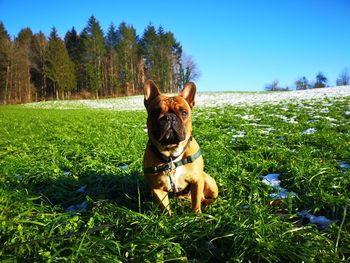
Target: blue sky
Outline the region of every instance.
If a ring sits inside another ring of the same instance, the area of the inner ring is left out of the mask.
[[[334,85],[336,79],[342,70],[347,67],[350,73],[350,0],[266,0],[256,1],[212,0],[192,1],[188,0],[166,1],[124,1],[62,0],[58,1],[40,0],[0,0],[0,18],[11,36],[15,36],[23,27],[30,27],[34,33],[41,31],[48,35],[54,25],[62,37],[74,26],[79,33],[86,26],[88,18],[93,15],[97,18],[105,32],[112,21],[117,26],[123,21],[134,26],[138,35],[142,35],[145,28],[150,22],[157,27],[161,24],[165,30],[173,32],[178,41],[180,41],[186,54],[192,56],[201,71],[201,77],[197,82],[198,90],[203,91],[262,91],[265,85],[277,79],[283,85],[292,86],[297,78],[304,76],[310,81],[314,80],[317,73],[322,72],[327,76],[330,85]]]

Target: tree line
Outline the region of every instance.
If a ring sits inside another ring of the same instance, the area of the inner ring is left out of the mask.
[[[52,99],[89,98],[111,97],[125,95],[132,95],[141,93],[144,79],[153,79],[163,92],[177,92],[188,80],[195,80],[199,75],[198,69],[192,58],[184,54],[181,44],[175,37],[173,33],[165,30],[161,27],[155,28],[151,23],[146,27],[142,36],[138,36],[134,27],[123,22],[117,28],[112,22],[105,34],[97,19],[92,15],[88,20],[86,27],[79,33],[73,28],[65,33],[64,39],[60,38],[55,27],[53,27],[48,37],[41,32],[34,34],[30,28],[23,28],[14,39],[10,37],[3,23],[0,20],[0,103],[4,104],[29,102]]]
[[[324,73],[320,72],[316,75],[315,81],[313,83],[308,81],[308,79],[304,76],[299,78],[294,82],[296,90],[303,90],[315,88],[323,88],[328,86],[328,80]],[[336,86],[341,86],[350,85],[350,75],[347,69],[345,67],[339,75],[336,81]],[[281,87],[278,80],[274,80],[273,82],[265,85],[265,90],[268,91],[286,91],[291,89],[288,87]]]

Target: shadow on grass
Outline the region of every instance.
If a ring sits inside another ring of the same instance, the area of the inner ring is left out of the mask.
[[[109,202],[113,204],[122,206],[137,212],[141,212],[148,208],[140,204],[152,200],[150,191],[144,179],[143,175],[138,173],[121,171],[119,174],[98,174],[94,172],[89,172],[82,174],[77,178],[69,174],[63,175],[55,179],[51,179],[38,184],[31,184],[28,190],[35,196],[39,194],[44,197],[49,204],[60,207],[65,211],[69,212],[80,211],[82,212],[87,211],[100,202]]]

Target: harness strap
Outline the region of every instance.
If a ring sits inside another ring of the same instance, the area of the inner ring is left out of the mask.
[[[163,164],[157,166],[151,167],[145,167],[143,168],[143,172],[149,174],[154,174],[171,170],[176,169],[176,168],[193,162],[201,156],[201,152],[199,148],[198,151],[194,154],[176,162],[167,162]]]

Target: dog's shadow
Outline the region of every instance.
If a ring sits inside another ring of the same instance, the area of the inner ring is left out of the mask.
[[[58,178],[47,181],[42,184],[30,187],[32,191],[42,196],[48,204],[61,207],[65,212],[83,212],[88,211],[102,202],[108,202],[117,205],[122,206],[134,211],[141,212],[147,211],[147,207],[141,204],[152,200],[150,191],[141,173],[134,171],[122,171],[121,169],[120,173],[102,173],[88,172],[84,174],[80,174],[78,178],[67,174]]]

